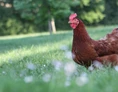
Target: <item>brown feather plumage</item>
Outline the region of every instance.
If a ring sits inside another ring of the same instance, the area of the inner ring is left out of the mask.
[[[94,46],[91,39],[86,31],[86,30],[83,23],[81,22],[83,21],[79,21],[80,23],[79,24],[74,31],[73,40],[72,52],[74,57],[73,56],[74,61],[81,65],[83,65],[88,66],[92,63],[87,61],[91,61],[95,59],[96,56],[97,58],[97,54],[94,48]]]
[[[118,64],[118,28],[114,29],[111,34],[107,34],[105,38],[100,40],[96,41],[92,39],[91,39],[86,30],[83,22],[79,19],[78,18],[79,22],[79,23],[76,27],[72,25],[70,26],[74,28],[73,33],[74,31],[73,38],[72,50],[73,56],[73,60],[77,63],[81,65],[83,65],[87,67],[91,65],[91,63],[95,60],[97,60],[102,63],[105,61],[108,63],[109,62],[113,64],[111,65],[115,65]],[[104,64],[106,64],[105,62]],[[75,21],[74,22],[75,24]]]
[[[109,55],[114,54],[118,54],[118,28],[117,28],[113,30],[111,34],[107,34],[105,38],[106,39],[95,41],[93,40],[94,47],[99,57],[100,56]]]
[[[95,59],[105,65],[112,65],[113,66],[118,65],[118,54],[110,54],[112,55],[107,55],[99,57],[98,57]]]

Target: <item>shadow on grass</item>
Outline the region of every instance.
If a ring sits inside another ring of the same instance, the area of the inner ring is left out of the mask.
[[[67,33],[56,34],[50,35],[44,35],[40,36],[28,37],[13,39],[5,39],[7,40],[0,39],[0,53],[2,53],[16,49],[24,47],[39,46],[37,45],[41,46],[39,45],[45,45],[52,44],[52,47],[54,43],[67,39],[73,36],[70,35],[72,35],[71,32],[69,32]]]

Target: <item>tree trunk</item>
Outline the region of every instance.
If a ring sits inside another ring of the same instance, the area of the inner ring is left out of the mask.
[[[55,22],[54,18],[52,16],[51,20],[48,21],[48,26],[50,34],[55,33],[56,33],[56,29]]]
[[[48,20],[48,29],[50,33],[51,35],[52,33],[52,29],[51,24],[51,20]]]
[[[55,21],[53,17],[51,19],[51,24],[53,33],[56,33],[56,30]]]

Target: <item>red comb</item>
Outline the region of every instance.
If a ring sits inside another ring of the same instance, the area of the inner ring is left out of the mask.
[[[69,18],[70,20],[77,17],[77,14],[75,13],[73,14],[71,14]]]

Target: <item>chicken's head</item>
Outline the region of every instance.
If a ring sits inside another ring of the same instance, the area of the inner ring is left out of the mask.
[[[71,24],[69,25],[73,28],[71,29],[75,29],[79,23],[79,20],[77,18],[77,14],[75,12],[73,15],[72,13],[69,17],[69,22],[67,22]]]

